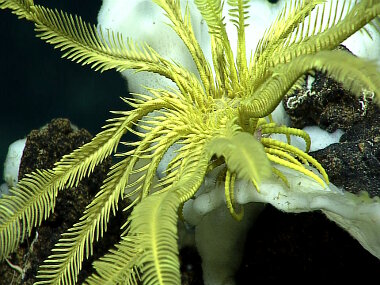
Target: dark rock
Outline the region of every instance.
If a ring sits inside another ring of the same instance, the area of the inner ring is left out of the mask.
[[[347,132],[345,138],[349,138],[349,141],[342,141],[339,143],[331,145],[324,149],[311,153],[313,157],[317,159],[324,167],[328,174],[331,181],[337,186],[341,187],[346,191],[357,194],[361,192],[367,192],[370,197],[380,196],[380,136],[376,136],[374,132],[365,138],[358,140],[352,140],[352,139]],[[377,127],[377,131],[379,131],[380,127]]]
[[[356,98],[350,91],[343,89],[342,84],[329,77],[325,72],[314,71],[311,77],[307,75],[303,85],[292,93],[285,96],[283,100],[283,105],[291,120],[291,126],[297,128],[302,128],[309,125],[317,125],[321,128],[329,132],[333,132],[338,128],[345,130],[351,126],[366,119],[370,113],[368,109],[373,93],[363,91],[361,98]],[[338,48],[349,52],[345,47],[341,46]],[[307,82],[315,77],[311,84]]]
[[[5,262],[0,265],[0,284],[33,284],[39,265],[51,254],[51,250],[62,234],[78,221],[86,207],[98,191],[106,175],[111,164],[111,159],[106,159],[101,165],[97,166],[91,176],[82,180],[77,187],[61,190],[58,194],[54,211],[47,220],[42,222],[20,246],[18,250],[10,256],[9,261],[23,269],[25,274],[24,279]],[[46,126],[38,130],[33,130],[28,136],[20,167],[19,178],[37,169],[48,169],[53,167],[54,163],[64,155],[90,141],[92,137],[89,132],[83,129],[75,130],[67,119],[54,119]],[[119,240],[121,231],[120,227],[124,223],[127,214],[121,211],[125,204],[118,208],[119,219],[112,218],[106,234],[107,238],[95,243],[94,250],[94,255],[84,262],[79,278],[79,284],[92,272],[91,261],[105,254],[108,249]]]
[[[302,128],[308,125],[317,125],[321,128],[331,132],[339,128],[345,131],[338,144],[334,144],[322,150],[309,153],[321,163],[327,172],[331,181],[336,185],[343,188],[347,191],[354,193],[365,191],[372,197],[380,195],[380,124],[380,108],[372,102],[373,92],[363,91],[361,98],[357,98],[348,91],[343,89],[341,84],[330,78],[326,74],[315,72],[315,79],[309,90],[306,83],[299,89],[284,98],[283,105],[290,116],[293,127]]]

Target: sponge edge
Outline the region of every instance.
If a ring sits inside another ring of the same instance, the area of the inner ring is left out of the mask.
[[[248,226],[253,223],[261,208],[266,204],[270,204],[280,210],[286,212],[294,213],[316,211],[321,210],[328,218],[336,223],[348,232],[367,250],[376,257],[380,259],[380,201],[379,197],[371,198],[365,195],[357,195],[341,190],[332,184],[323,187],[313,180],[298,172],[288,168],[277,165],[276,167],[288,178],[289,187],[285,186],[280,179],[273,178],[263,182],[260,186],[261,191],[257,192],[251,182],[239,179],[235,184],[235,200],[247,210],[245,219],[240,223],[233,220],[230,216],[225,204],[222,186],[209,183],[216,180],[210,175],[216,175],[213,172],[209,173],[196,198],[185,203],[183,213],[186,221],[196,226],[195,231],[196,244],[203,261],[202,265],[205,283],[209,285],[220,284],[234,284],[232,279],[236,265],[240,263],[239,245],[244,238]],[[218,250],[212,247],[217,244],[221,245]],[[233,232],[229,231],[229,227],[233,228]],[[242,235],[240,241],[238,235]]]
[[[16,185],[18,181],[18,177],[19,169],[23,152],[25,147],[26,142],[26,138],[22,139],[20,139],[14,142],[9,146],[8,151],[4,165],[4,169],[3,178],[9,188],[14,186]]]
[[[246,181],[240,181],[236,184],[237,190],[236,198],[239,203],[243,204],[251,202],[256,202],[269,203],[281,211],[296,213],[320,210],[331,220],[335,222],[353,236],[365,249],[378,258],[380,258],[380,197],[370,198],[364,191],[362,195],[356,195],[342,190],[331,184],[327,187],[323,188],[314,181],[296,171],[279,166],[275,166],[285,174],[290,184],[289,188],[285,187],[281,182],[274,179],[267,181],[261,185],[261,193],[257,192],[252,185]]]

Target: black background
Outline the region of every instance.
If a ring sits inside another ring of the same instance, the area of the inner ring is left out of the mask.
[[[94,136],[105,123],[106,119],[112,117],[109,111],[126,109],[126,105],[119,98],[127,95],[126,81],[116,71],[96,72],[85,66],[61,58],[62,53],[40,39],[35,37],[34,25],[24,19],[19,19],[8,10],[0,10],[0,24],[2,32],[0,38],[0,97],[1,101],[0,122],[0,171],[2,180],[3,165],[9,144],[16,140],[24,137],[33,129],[39,128],[49,122],[52,118],[63,117],[70,119],[72,123],[81,128],[87,128]],[[97,14],[101,5],[101,0],[38,1],[34,2],[47,7],[61,9],[70,13],[79,15],[86,21],[96,24],[97,20]]]

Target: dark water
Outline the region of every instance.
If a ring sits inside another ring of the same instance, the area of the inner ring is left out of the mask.
[[[109,71],[102,73],[61,58],[62,53],[39,39],[35,37],[34,27],[32,23],[19,19],[8,10],[0,10],[0,25],[2,29],[2,34],[0,38],[0,107],[0,174],[2,181],[3,164],[9,144],[18,139],[22,138],[32,130],[38,128],[57,117],[66,117],[79,127],[87,128],[94,136],[104,124],[106,119],[111,117],[110,110],[125,110],[125,105],[118,97],[127,95],[126,83],[116,71]],[[83,0],[79,1],[70,0],[66,1],[38,1],[37,4],[44,4],[48,7],[61,9],[71,13],[81,15],[83,19],[92,23],[96,23],[96,16],[101,4],[101,0]]]

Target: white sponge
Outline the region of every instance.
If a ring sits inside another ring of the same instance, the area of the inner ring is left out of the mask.
[[[21,139],[14,142],[9,146],[8,151],[4,165],[4,169],[3,178],[6,183],[7,183],[8,187],[12,187],[16,185],[18,181],[18,174],[22,156],[26,142],[26,138],[22,139]]]

